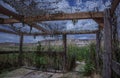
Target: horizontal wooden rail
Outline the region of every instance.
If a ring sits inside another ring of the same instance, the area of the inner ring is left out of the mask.
[[[67,13],[56,14],[46,15],[41,15],[35,16],[25,17],[25,18],[21,15],[19,15],[7,9],[0,5],[0,10],[1,8],[0,13],[1,13],[5,15],[10,16],[15,19],[17,20],[12,20],[13,23],[13,21],[17,22],[21,21],[28,22],[44,21],[48,21],[59,20],[66,20],[81,19],[101,19],[102,17],[102,20],[104,16],[103,12],[87,12],[73,13],[69,13],[71,14]],[[19,21],[17,21],[18,19]]]
[[[3,29],[0,28],[0,32],[12,34],[14,34],[19,35],[17,33],[9,30]]]
[[[33,16],[29,17],[25,17],[24,20],[24,21],[31,22],[39,21],[37,22],[42,21],[48,21],[61,20],[67,20],[80,19],[101,19],[102,17],[102,20],[104,16],[103,12],[81,12],[79,13],[69,13],[71,14],[67,13],[62,13],[64,14],[60,13],[62,14],[57,14],[45,15]]]
[[[32,33],[34,34],[30,33],[32,34],[26,33],[22,33],[27,36],[32,36],[33,34],[33,36],[46,35],[57,35],[70,34],[95,34],[95,33],[99,31],[97,30],[80,30],[78,31],[63,31],[59,32],[61,31],[50,32],[44,33],[46,32],[38,33]]]
[[[49,32],[36,33],[32,33],[22,32],[21,33],[17,32],[17,33],[7,30],[0,29],[0,32],[13,34],[20,35],[22,34],[26,36],[34,36],[47,35],[56,35],[69,34],[95,34],[95,33],[99,31],[97,30],[86,30],[72,31],[60,31],[62,32],[58,31],[51,32],[47,31]]]
[[[97,12],[99,13],[95,12],[82,12],[78,13],[66,14],[56,15],[58,14],[46,15],[45,16],[41,15],[32,17],[31,15],[31,17],[21,18],[24,19],[24,22],[32,22],[39,21],[37,22],[42,21],[49,21],[62,20],[67,20],[80,19],[90,19],[103,20],[104,14],[103,16],[103,12]],[[0,22],[2,24],[18,23],[21,21],[15,19],[9,18],[11,19],[5,19]]]
[[[0,24],[11,24],[16,23],[20,23],[20,21],[15,19],[9,18],[5,19],[1,18],[3,19],[0,19]]]
[[[23,51],[23,53],[36,53],[40,54],[38,53],[43,54],[52,54],[57,53],[55,54],[59,53],[57,54],[63,54],[65,52],[63,51],[60,52],[56,51]],[[19,53],[19,51],[0,51],[0,54],[8,54]]]
[[[112,60],[112,69],[116,74],[120,76],[120,63],[116,62],[117,61]]]

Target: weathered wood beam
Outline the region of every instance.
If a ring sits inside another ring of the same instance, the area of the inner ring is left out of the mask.
[[[104,19],[94,19],[95,22],[98,23],[100,29],[103,29],[104,27]]]
[[[2,19],[4,18],[0,19],[0,24],[8,24],[19,23],[21,22],[15,19],[10,19],[12,18],[8,19]],[[28,24],[30,26],[31,26],[41,31],[46,32],[47,32],[47,30],[40,26],[35,23],[25,23]]]
[[[34,53],[47,54],[45,55],[49,54],[53,54],[58,53],[56,54],[64,55],[64,52],[62,51],[57,52],[59,51],[23,51],[23,55],[25,53]],[[13,51],[15,50],[11,51],[0,51],[0,54],[12,54],[19,53],[19,51]]]
[[[113,16],[114,13],[116,9],[120,2],[120,0],[113,0],[111,8],[111,15]]]
[[[42,16],[44,15],[34,16],[33,17],[31,16],[32,17],[21,18],[21,20],[24,19],[24,22],[32,22],[39,21],[37,22],[42,21],[48,21],[61,20],[67,20],[80,19],[94,19],[98,20],[96,19],[100,20],[103,19],[104,15],[103,16],[103,12],[97,12],[99,13],[95,12],[80,12],[82,13],[77,13],[67,14],[63,14],[59,15],[55,14],[48,15]],[[18,18],[17,20],[15,19],[5,19],[3,23],[5,24],[10,23],[19,23],[20,22]]]
[[[67,35],[65,33],[63,36],[63,40],[64,52],[64,69],[63,69],[65,72],[67,65]]]
[[[105,10],[104,24],[105,25],[104,28],[104,47],[103,60],[103,78],[112,78],[112,73],[111,69],[112,65],[111,66],[112,56],[112,28],[111,24],[112,26],[111,21],[110,10],[108,9]]]
[[[2,19],[4,20],[0,22],[0,24],[8,24],[15,23],[19,23],[20,21],[13,19]],[[44,32],[48,31],[47,30],[40,26],[34,23],[30,23],[27,25],[29,25]],[[93,19],[99,24],[100,28],[103,28],[104,24],[103,25],[103,20],[101,19]]]
[[[10,19],[5,19],[1,18],[0,20],[0,24],[11,24],[15,23],[19,23],[21,22],[15,19],[9,18]]]
[[[19,23],[20,21],[13,19],[1,19],[4,20],[0,22],[0,24],[8,24],[15,23]],[[40,26],[34,23],[29,24],[31,23],[27,24],[29,25],[44,32],[46,32],[47,31],[48,32],[47,30]],[[103,21],[104,23],[103,19],[94,19],[99,25],[100,27],[98,28],[103,29],[104,25]]]
[[[4,29],[0,29],[0,32],[12,34],[19,35],[17,33],[9,30]]]
[[[61,20],[67,20],[80,19],[100,19],[104,17],[104,16],[103,12],[82,12],[78,13],[72,13],[68,14],[70,13],[57,14],[45,15],[33,16],[24,18],[24,21],[31,22],[32,22],[39,21],[37,22],[42,21],[48,21]]]
[[[97,34],[95,33],[99,31],[97,30],[93,30],[95,31],[76,31],[72,32],[72,31],[58,32],[46,32],[38,33],[34,33],[20,32],[18,30],[17,34],[18,33],[17,35],[19,35],[23,34],[25,36],[38,36],[42,35],[40,36],[45,35],[60,35],[69,34],[67,35],[72,34]],[[9,33],[9,32],[8,31],[8,33]]]
[[[49,31],[44,28],[40,26],[35,23],[27,23],[28,25],[33,27],[43,32],[47,32]]]
[[[63,36],[63,42],[65,54],[67,51],[67,35],[65,33]]]
[[[34,23],[29,22],[22,20],[25,18],[21,15],[19,15],[7,9],[0,5],[0,13],[4,14],[5,15],[10,16],[10,17],[15,19],[3,20],[3,23],[9,23],[7,22],[11,23],[18,22],[16,23],[20,22],[18,21],[23,22],[41,31],[46,32],[48,31],[42,27],[41,27]]]
[[[100,28],[99,30],[96,34],[96,64],[97,72],[100,72],[100,63],[99,65],[100,59],[100,40],[101,42],[100,35]]]
[[[19,51],[18,62],[21,67],[23,64],[23,46],[24,36],[22,35],[20,35],[20,41],[19,45],[20,43],[19,47]]]
[[[99,30],[95,30],[91,31],[76,31],[72,32],[74,31],[70,31],[58,32],[50,32],[44,33],[46,32],[38,33],[27,33],[23,32],[24,35],[29,36],[33,36],[46,35],[58,35],[71,34],[94,34]]]
[[[3,23],[4,23],[4,19],[2,18],[0,18],[0,24]]]
[[[0,6],[0,13],[8,16],[12,18],[14,18],[18,20],[22,20],[23,18],[23,16],[21,15],[19,15],[7,9],[1,5]]]

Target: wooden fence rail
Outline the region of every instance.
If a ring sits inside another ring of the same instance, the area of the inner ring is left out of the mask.
[[[63,54],[65,53],[61,51],[62,52],[52,51],[23,51],[23,53],[38,53],[42,54],[40,53],[45,54],[56,54],[54,53]],[[0,51],[0,54],[8,54],[19,53],[19,51]]]

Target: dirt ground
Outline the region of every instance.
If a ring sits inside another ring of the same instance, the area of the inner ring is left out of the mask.
[[[79,72],[82,72],[84,70],[82,69],[84,65],[84,62],[78,62],[78,64],[74,70],[73,72],[61,73],[55,73],[45,72],[34,70],[33,70],[22,68],[17,69],[7,73],[5,73],[1,75],[0,74],[0,78],[100,78],[100,76],[96,74],[92,74],[94,75],[91,77],[87,77],[83,76],[83,74]]]

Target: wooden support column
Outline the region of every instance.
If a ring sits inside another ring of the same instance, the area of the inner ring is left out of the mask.
[[[23,43],[23,37],[25,36],[21,35],[20,36],[20,42],[19,49],[19,53],[18,60],[19,66],[22,66],[23,64],[23,49],[22,51]]]
[[[100,59],[99,61],[100,53],[100,29],[96,34],[96,67],[98,73],[100,70],[99,71],[100,67],[99,63]]]
[[[67,50],[67,45],[66,41],[67,43],[66,34],[63,35],[63,40],[64,48],[65,54]]]
[[[67,38],[66,34],[63,35],[63,39],[64,51],[64,71],[66,69],[67,57],[67,41],[66,36]]]
[[[103,78],[111,78],[112,74],[111,73],[111,69],[112,65],[111,64],[112,60],[111,56],[112,52],[112,28],[111,24],[112,26],[111,21],[110,10],[108,9],[105,10],[104,24],[105,25],[104,28],[104,47],[103,60]]]

